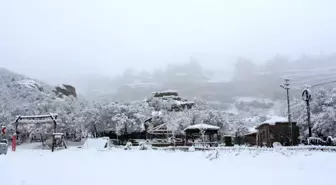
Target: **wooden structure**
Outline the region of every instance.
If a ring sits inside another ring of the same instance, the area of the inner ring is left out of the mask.
[[[64,139],[64,134],[62,133],[53,133],[53,140],[52,147],[52,151],[54,151],[57,146],[57,148],[61,147],[59,148],[63,148],[67,149],[67,146]]]
[[[173,136],[173,132],[167,128],[167,123],[162,124],[158,125],[153,128],[152,128],[147,131],[150,136],[150,138],[154,136],[156,138],[168,138]]]
[[[233,136],[229,135],[225,135],[223,138],[225,146],[232,147],[230,146],[234,146],[233,140]]]
[[[218,133],[218,132],[220,129],[221,128],[216,126],[205,124],[195,124],[197,125],[192,125],[188,127],[184,130],[186,137],[186,145],[190,145],[190,144],[194,145],[197,144],[201,144],[204,146],[214,146],[218,145],[218,142],[220,137]],[[201,142],[195,142],[199,137],[201,140]],[[191,140],[192,140],[192,142],[188,142]]]
[[[250,133],[243,136],[243,144],[249,146],[256,146],[257,144],[257,133],[255,132],[251,133]]]
[[[17,116],[17,117],[14,123],[15,131],[16,136],[17,134],[17,140],[19,136],[19,132],[18,128],[19,124],[27,124],[31,123],[35,124],[39,123],[41,124],[52,123],[53,125],[53,133],[56,133],[57,129],[57,114],[51,114],[51,113],[48,115],[43,115],[25,116]],[[52,152],[54,151],[55,145],[55,137],[53,137],[52,146]]]
[[[298,136],[299,138],[299,129],[295,122],[293,122],[290,125],[286,118],[280,118],[279,116],[277,120],[273,118],[264,122],[258,126],[256,127],[257,131],[256,138],[258,146],[262,146],[271,147],[274,142],[278,142],[282,144],[284,146],[289,146],[291,142],[292,139],[293,141],[293,145],[298,145],[299,141]],[[290,127],[293,126],[293,128]]]
[[[168,129],[167,125],[169,124],[167,123],[163,123],[159,124],[157,123],[153,123],[153,117],[150,118],[146,120],[145,119],[144,126],[146,134],[146,139],[157,138],[168,138],[174,135],[172,131]]]

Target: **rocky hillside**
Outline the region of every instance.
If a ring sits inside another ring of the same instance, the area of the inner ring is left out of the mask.
[[[65,120],[60,120],[66,123],[65,119],[69,114],[70,110],[80,109],[86,103],[82,100],[78,100],[77,97],[76,89],[69,85],[63,85],[55,87],[49,85],[39,81],[12,72],[3,68],[0,68],[0,124],[6,125],[10,123],[14,120],[17,115],[32,115],[54,113],[64,114],[59,117]]]

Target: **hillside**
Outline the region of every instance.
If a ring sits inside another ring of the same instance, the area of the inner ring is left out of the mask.
[[[17,115],[33,115],[53,113],[58,113],[59,129],[80,129],[84,128],[87,131],[92,131],[92,126],[95,124],[98,130],[114,129],[119,133],[124,133],[126,127],[128,132],[143,130],[143,122],[151,116],[153,109],[146,101],[139,101],[123,103],[119,103],[112,101],[105,101],[90,103],[80,98],[76,98],[77,94],[73,86],[63,85],[54,87],[37,80],[26,77],[1,68],[0,75],[0,123],[4,125],[8,125],[12,123]],[[200,123],[205,122],[209,124],[220,125],[225,133],[233,133],[238,125],[242,126],[243,122],[239,121],[237,116],[223,110],[223,106],[216,104],[216,102],[210,102],[194,99],[189,99],[197,101],[195,109],[174,113],[165,112],[162,116],[172,124],[172,127],[175,127],[174,122],[186,126],[191,124],[190,120],[197,118]],[[150,97],[152,92],[138,97],[143,100]],[[31,126],[25,128],[29,132],[32,130]],[[251,116],[247,112],[244,116]],[[254,111],[253,116],[257,115]],[[248,124],[253,126],[254,123]]]
[[[144,100],[149,99],[152,93],[141,92],[136,96],[141,101],[130,101],[123,103],[115,101],[100,101],[88,102],[77,96],[76,88],[68,85],[62,85],[54,87],[39,81],[12,72],[2,68],[0,68],[0,124],[8,125],[13,122],[17,115],[32,115],[53,113],[57,113],[59,117],[60,128],[69,129],[83,129],[91,132],[94,124],[99,131],[114,129],[119,133],[143,130],[143,122],[151,116],[154,109]],[[190,125],[192,120],[202,123],[220,126],[223,133],[228,134],[233,134],[238,131],[242,131],[245,133],[262,121],[275,115],[286,116],[286,102],[283,100],[277,100],[270,98],[254,96],[242,96],[249,93],[238,93],[234,96],[233,92],[223,92],[223,94],[232,93],[230,102],[224,103],[216,99],[217,96],[211,95],[212,101],[202,99],[197,97],[189,98],[181,93],[181,96],[195,103],[195,105],[192,109],[179,112],[162,111],[162,118],[171,124],[171,128],[177,128],[182,131],[185,126]],[[334,121],[334,104],[335,90],[329,90],[313,89],[313,100],[312,107],[313,129],[314,133],[320,133],[334,136],[333,131],[335,130],[333,125]],[[297,101],[292,101],[293,119],[298,121],[304,134],[307,129],[305,122],[305,107],[301,99],[297,98]],[[220,91],[213,92],[212,88],[208,88],[207,92],[221,95]],[[136,92],[133,91],[129,93],[129,97]],[[201,93],[201,91],[195,91],[194,93]],[[160,101],[154,103],[160,104]]]
[[[65,113],[67,108],[75,109],[77,107],[79,108],[85,102],[82,100],[77,100],[77,94],[75,88],[69,85],[62,85],[54,87],[37,80],[36,80],[14,73],[3,68],[0,68],[0,124],[4,124],[6,125],[10,123],[14,120],[17,115],[33,115],[53,113],[59,113],[61,118],[60,122],[66,123],[65,118],[69,115]]]

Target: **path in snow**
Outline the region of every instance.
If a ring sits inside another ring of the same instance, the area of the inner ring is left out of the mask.
[[[108,184],[125,185],[203,185],[211,184],[256,185],[335,185],[334,173],[336,169],[335,153],[311,152],[305,152],[301,151],[287,156],[274,152],[261,152],[258,156],[253,152],[244,151],[239,153],[235,152],[221,151],[220,158],[212,161],[205,158],[206,153],[200,152],[189,152],[141,151],[135,150],[127,151],[119,149],[114,149],[107,151],[100,152],[94,149],[70,149],[52,153],[49,151],[19,149],[15,153],[9,152],[7,156],[0,156],[0,175],[7,178],[1,178],[0,184],[9,185],[100,185]]]

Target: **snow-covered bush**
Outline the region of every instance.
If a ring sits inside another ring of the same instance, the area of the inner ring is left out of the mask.
[[[331,137],[333,136],[329,136],[328,135],[327,142],[329,145],[334,145],[335,147],[336,143],[336,138]]]
[[[192,146],[188,148],[188,151],[191,152],[195,152],[196,150],[194,146]]]
[[[311,137],[306,141],[308,141],[308,145],[326,145],[326,141],[323,140],[323,139],[315,137]]]
[[[321,88],[319,89],[315,89],[312,92],[312,100],[310,104],[311,108],[311,123],[313,133],[319,136],[336,136],[336,126],[335,128],[336,120],[336,88],[330,89],[325,89]],[[308,136],[307,114],[305,101],[299,100],[293,103],[294,105],[292,111],[293,119],[297,121],[301,131],[301,135]]]
[[[211,150],[207,152],[206,157],[208,159],[211,161],[215,159],[218,159],[220,155],[219,149],[215,149],[217,150]]]
[[[273,148],[281,148],[282,147],[281,143],[277,142],[275,142],[271,145],[273,145]]]
[[[325,139],[327,140],[323,140],[322,138],[315,137],[311,137],[307,139],[308,145],[314,145],[329,146],[335,146],[336,144],[336,139],[335,139],[331,136],[329,136]]]
[[[131,150],[132,144],[129,140],[126,144],[125,149],[126,150]]]
[[[151,147],[149,142],[142,142],[144,143],[140,143],[139,148],[141,150],[147,150],[151,148]]]

